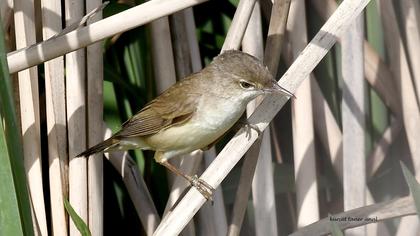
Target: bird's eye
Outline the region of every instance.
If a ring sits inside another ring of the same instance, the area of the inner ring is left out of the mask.
[[[239,83],[242,88],[247,89],[255,88],[255,85],[246,81],[242,80],[239,82]]]

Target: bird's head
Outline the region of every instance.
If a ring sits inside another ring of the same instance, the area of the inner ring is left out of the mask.
[[[277,81],[273,79],[273,77],[267,68],[256,58],[246,53],[235,50],[228,50],[216,57],[210,65],[209,67],[217,74],[215,83],[220,83],[220,84],[225,92],[232,96],[236,96],[241,97],[245,100],[249,101],[260,95],[270,93],[281,93],[288,96],[295,97],[292,93],[277,84]]]

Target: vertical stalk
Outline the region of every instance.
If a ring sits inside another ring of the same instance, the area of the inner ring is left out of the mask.
[[[40,131],[39,100],[37,67],[33,67],[18,73],[21,117],[21,126],[23,146],[25,170],[26,170],[34,215],[33,219],[35,232],[39,232],[42,235],[48,235],[45,209],[41,165],[41,148]],[[19,49],[36,43],[34,0],[28,1],[14,0],[15,22],[16,48]]]
[[[66,215],[64,207],[63,197],[68,197],[68,166],[67,141],[65,95],[64,61],[64,57],[62,56],[44,63],[45,73],[45,85],[46,107],[48,142],[49,172],[50,193],[51,215],[51,221],[52,231],[54,235],[68,235],[67,226]],[[43,33],[43,39],[46,40],[58,33],[62,30],[61,13],[62,8],[61,1],[49,0],[41,0],[42,11]]]
[[[318,188],[315,158],[315,151],[312,102],[311,87],[312,80],[306,79],[296,91],[295,95],[299,98],[292,101],[292,115],[293,145],[294,161],[298,218],[297,227],[301,227],[310,224],[319,219],[318,193]],[[303,49],[307,43],[307,31],[305,11],[305,1],[293,0],[290,7],[289,19],[287,24],[287,28],[290,33],[290,39],[293,57],[296,58]]]
[[[99,42],[87,47],[86,51],[87,79],[87,146],[91,146],[95,145],[103,140],[103,60],[102,43]],[[99,153],[89,157],[87,165],[88,171],[88,225],[92,235],[102,236],[103,234],[103,178],[103,154]],[[86,0],[86,12],[89,12],[102,4],[102,0]],[[97,12],[92,18],[90,23],[100,20],[102,16],[101,12]]]
[[[67,113],[68,135],[69,175],[69,196],[70,202],[77,214],[82,218],[84,222],[88,223],[87,170],[87,158],[75,158],[75,156],[86,149],[86,65],[85,49],[80,49],[65,55],[66,67],[66,97]],[[65,0],[65,14],[66,26],[70,25],[74,22],[83,17],[85,10],[83,0]],[[80,234],[70,218],[70,235],[72,236]]]
[[[344,210],[348,210],[364,206],[366,205],[366,174],[365,165],[366,161],[365,152],[365,93],[364,78],[363,55],[364,27],[363,15],[361,15],[350,25],[350,29],[344,34],[341,41],[342,49],[343,96],[342,102],[343,136],[343,181],[344,203]],[[351,235],[366,235],[366,227],[358,227],[358,228],[346,231]]]

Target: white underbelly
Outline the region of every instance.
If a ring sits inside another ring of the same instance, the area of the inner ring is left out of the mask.
[[[202,110],[198,110],[195,116],[185,123],[178,126],[174,126],[160,132],[148,138],[147,142],[156,150],[167,151],[173,151],[178,150],[177,153],[185,153],[206,147],[220,137],[234,125],[243,113],[245,106],[241,107],[233,107],[236,109],[232,109],[232,106],[226,106],[222,103],[219,102],[217,108],[203,111]]]

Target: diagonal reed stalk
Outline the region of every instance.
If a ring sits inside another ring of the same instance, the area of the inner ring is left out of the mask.
[[[127,31],[134,28],[145,24],[151,21],[178,11],[206,1],[208,0],[172,0],[166,1],[152,0],[94,23],[85,27],[81,27],[66,34],[30,47],[14,52],[8,54],[8,62],[10,74],[16,72],[78,49],[82,48],[116,34]]]

